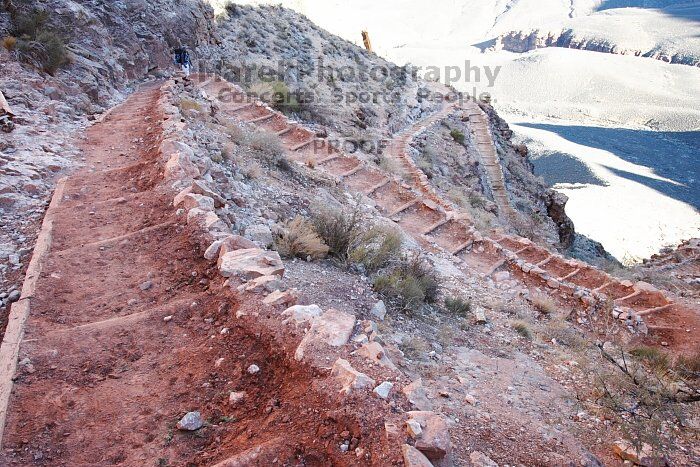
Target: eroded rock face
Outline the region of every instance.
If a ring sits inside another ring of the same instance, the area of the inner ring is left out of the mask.
[[[575,236],[575,229],[573,221],[569,218],[565,211],[565,206],[568,201],[568,197],[562,193],[553,190],[549,190],[546,195],[545,201],[549,217],[554,221],[557,226],[560,242],[563,248],[570,248],[573,244]]]

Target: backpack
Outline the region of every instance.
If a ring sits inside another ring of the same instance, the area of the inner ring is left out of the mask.
[[[187,52],[184,48],[179,48],[174,50],[174,63],[180,65],[182,65],[186,63],[189,59]]]

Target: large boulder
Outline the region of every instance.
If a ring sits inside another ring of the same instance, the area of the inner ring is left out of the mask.
[[[356,354],[364,357],[374,363],[392,370],[398,370],[394,364],[387,356],[382,346],[377,342],[368,342],[361,347],[355,352]]]
[[[405,467],[433,467],[433,465],[430,461],[422,452],[410,445],[404,444],[402,447],[402,451],[404,463]]]
[[[351,337],[355,324],[355,316],[351,314],[333,309],[329,309],[320,316],[313,320],[311,327],[302,340],[295,353],[295,358],[299,361],[303,360],[306,354],[311,348],[340,347],[346,344]]]
[[[414,421],[420,424],[422,431],[420,436],[415,443],[415,447],[433,462],[443,462],[448,459],[451,451],[451,444],[447,425],[444,419],[433,412],[425,411],[413,411],[408,413],[409,421]]]
[[[375,380],[363,373],[356,371],[347,360],[338,358],[331,369],[331,376],[340,384],[342,393],[348,394],[354,390],[361,389],[369,389],[375,386]]]
[[[218,267],[221,275],[228,278],[237,277],[247,281],[263,276],[282,276],[285,270],[281,258],[277,252],[255,248],[249,248],[228,252],[220,256],[218,262]]]

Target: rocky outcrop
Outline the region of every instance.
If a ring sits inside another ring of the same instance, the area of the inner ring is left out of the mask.
[[[538,30],[530,31],[513,31],[498,37],[494,46],[494,50],[504,50],[517,53],[522,53],[541,48],[554,47],[567,48],[605,53],[651,58],[673,64],[680,64],[694,66],[700,66],[700,57],[683,53],[668,54],[657,49],[646,50],[632,49],[621,47],[603,38],[580,37],[571,29],[564,29],[558,32]]]
[[[565,208],[568,198],[565,194],[552,190],[547,191],[545,200],[549,217],[554,221],[557,227],[561,246],[566,249],[570,248],[573,244],[576,232],[573,221],[568,216],[565,211]]]

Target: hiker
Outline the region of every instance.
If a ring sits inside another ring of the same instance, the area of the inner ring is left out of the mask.
[[[175,57],[174,62],[180,65],[184,74],[187,79],[190,74],[191,63],[189,54],[185,48],[179,48],[174,50]]]

